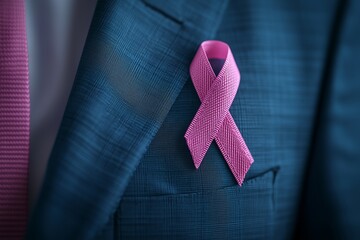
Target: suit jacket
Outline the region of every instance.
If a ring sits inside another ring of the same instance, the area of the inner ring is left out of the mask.
[[[359,194],[354,194],[354,189],[360,177],[352,169],[359,166],[359,152],[355,149],[360,138],[339,120],[349,121],[353,129],[360,130],[350,117],[357,107],[346,99],[347,94],[359,99],[354,90],[360,83],[354,79],[359,76],[358,63],[359,51],[359,31],[353,31],[359,19],[354,1],[281,1],[191,0],[164,1],[148,0],[99,0],[72,91],[49,163],[41,194],[30,221],[28,239],[169,239],[288,239],[296,235],[310,238],[318,236],[345,236],[358,233]],[[255,160],[242,187],[238,186],[216,145],[212,144],[199,170],[195,169],[183,135],[201,103],[189,76],[189,65],[200,43],[208,38],[226,41],[231,47],[242,76],[240,86],[230,111]],[[343,206],[343,196],[351,206]],[[341,155],[344,150],[351,155]]]

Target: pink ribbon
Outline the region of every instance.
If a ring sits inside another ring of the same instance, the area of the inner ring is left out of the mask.
[[[202,103],[185,134],[185,138],[193,159],[196,168],[198,169],[212,141],[215,140],[239,185],[241,185],[249,168],[253,162],[252,156],[246,144],[229,111],[231,105],[238,89],[240,81],[240,74],[230,48],[226,43],[218,41],[205,41],[200,46],[190,66],[190,74],[197,93]],[[224,63],[218,75],[216,75],[208,59],[213,59],[224,60]]]

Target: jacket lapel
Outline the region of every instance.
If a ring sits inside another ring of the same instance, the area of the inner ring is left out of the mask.
[[[116,209],[131,176],[189,76],[188,71],[189,64],[200,42],[204,40],[213,38],[226,6],[226,1],[193,1],[185,3],[185,1],[156,1],[152,0],[140,1],[127,0],[121,1],[109,0],[98,3],[72,91],[48,166],[43,188],[29,225],[28,237],[36,239],[91,239],[104,226]]]

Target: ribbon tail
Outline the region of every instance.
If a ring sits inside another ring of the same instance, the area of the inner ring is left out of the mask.
[[[211,143],[214,139],[217,132],[213,132],[212,134],[207,134],[210,132],[208,132],[204,134],[204,131],[199,130],[199,126],[197,126],[197,122],[201,122],[200,121],[196,115],[189,127],[184,136],[186,140],[186,142],[190,152],[196,169],[198,169],[208,150],[211,144]]]
[[[230,113],[228,113],[224,121],[222,126],[218,132],[217,137],[216,135],[215,140],[221,151],[230,169],[239,185],[241,186],[244,180],[246,174],[254,161],[252,156],[245,142]]]

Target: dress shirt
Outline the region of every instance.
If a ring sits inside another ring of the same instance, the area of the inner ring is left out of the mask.
[[[39,193],[46,168],[47,162],[51,152],[73,82],[80,59],[97,0],[80,0],[76,1],[70,0],[42,0],[38,1],[26,0],[26,19],[28,40],[29,62],[30,95],[31,103],[31,121],[30,152],[29,175],[29,194],[30,206],[33,206]]]

